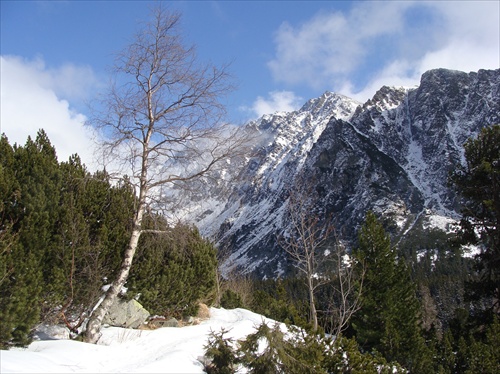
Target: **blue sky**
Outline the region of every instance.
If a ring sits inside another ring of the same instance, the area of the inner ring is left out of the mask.
[[[500,68],[500,1],[487,1],[239,1],[180,1],[166,2],[171,9],[181,11],[185,40],[197,46],[200,59],[218,64],[230,62],[238,88],[228,99],[229,121],[240,123],[274,111],[298,109],[306,100],[319,96],[325,91],[334,91],[365,102],[383,85],[415,86],[422,73],[429,69],[441,67],[466,71],[476,71],[482,68],[495,69]],[[34,136],[38,128],[45,127],[62,160],[77,151],[88,165],[91,161],[90,131],[82,126],[89,113],[85,103],[94,97],[108,80],[108,69],[113,62],[113,54],[125,46],[142,20],[148,20],[150,1],[9,1],[1,0],[1,132],[5,132],[11,142],[24,143],[28,135]]]

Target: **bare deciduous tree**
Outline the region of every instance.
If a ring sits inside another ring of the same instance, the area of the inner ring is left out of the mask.
[[[104,136],[103,148],[115,165],[120,164],[131,174],[130,178],[136,189],[137,201],[129,244],[124,253],[123,261],[117,277],[109,288],[103,300],[93,313],[87,325],[85,340],[94,343],[99,339],[102,320],[127,279],[142,230],[143,215],[147,208],[161,200],[165,186],[180,185],[213,172],[218,166],[236,154],[246,142],[239,129],[221,123],[225,111],[220,99],[232,89],[226,65],[220,68],[210,65],[199,65],[194,48],[186,48],[179,30],[180,15],[166,10],[160,7],[154,8],[152,20],[144,25],[132,41],[117,58],[115,69],[116,79],[102,102],[103,110],[89,122]]]
[[[305,276],[309,299],[310,315],[310,320],[315,331],[318,327],[318,312],[316,308],[315,297],[316,290],[322,285],[329,284],[333,291],[328,310],[324,311],[330,318],[329,330],[337,336],[344,331],[353,315],[360,309],[360,298],[362,290],[365,268],[362,264],[355,268],[351,263],[345,247],[337,235],[332,219],[316,209],[313,205],[317,199],[317,194],[314,181],[301,174],[296,179],[295,187],[290,190],[286,216],[290,221],[290,232],[280,237],[278,242],[294,261],[296,268]]]
[[[355,268],[353,261],[347,253],[345,245],[340,241],[337,235],[335,235],[336,242],[334,251],[335,261],[335,274],[332,282],[333,292],[332,298],[329,302],[329,306],[326,313],[330,316],[330,323],[329,330],[332,335],[338,336],[346,329],[351,318],[361,307],[361,299],[365,269],[364,263]],[[359,273],[355,270],[359,268]]]
[[[325,260],[324,245],[326,244],[334,230],[334,226],[326,220],[320,220],[318,212],[314,212],[314,197],[316,194],[313,183],[306,181],[305,177],[298,177],[296,184],[297,187],[291,190],[289,194],[287,212],[287,217],[290,221],[290,231],[278,239],[280,245],[289,255],[293,260],[297,269],[305,276],[309,299],[310,320],[314,331],[318,329],[318,315],[315,303],[315,293],[318,287],[330,281],[319,274],[319,269],[321,262]]]

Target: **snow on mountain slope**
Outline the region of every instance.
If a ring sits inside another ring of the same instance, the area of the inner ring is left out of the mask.
[[[254,271],[264,264],[271,262],[279,263],[282,256],[278,253],[269,253],[269,256],[248,252],[248,249],[262,246],[264,242],[275,241],[276,226],[281,222],[285,208],[284,201],[288,188],[293,185],[296,174],[301,170],[310,151],[326,127],[332,116],[348,120],[354,113],[360,103],[341,95],[325,92],[321,97],[308,101],[300,110],[288,113],[278,112],[272,115],[265,115],[256,121],[250,122],[247,126],[258,135],[259,142],[254,146],[254,153],[238,178],[242,183],[237,186],[230,197],[222,213],[205,216],[200,226],[203,234],[232,242],[229,246],[238,250],[230,250],[231,254],[226,263],[226,270],[236,267],[243,267],[249,272]],[[279,264],[275,271],[278,276],[281,272]]]
[[[288,191],[295,183],[296,176],[300,172],[309,180],[314,180],[319,197],[315,207],[333,217],[339,230],[347,241],[353,243],[367,210],[374,210],[380,215],[395,222],[394,234],[400,236],[415,228],[415,222],[429,221],[435,215],[456,219],[459,215],[460,202],[448,185],[448,175],[453,166],[464,162],[463,145],[468,138],[477,134],[482,127],[500,122],[500,70],[484,70],[468,73],[436,68],[423,74],[418,87],[409,88],[384,86],[367,103],[361,104],[344,96],[328,92],[307,102],[300,110],[288,113],[281,112],[265,116],[247,125],[247,130],[259,135],[253,147],[253,152],[237,172],[235,168],[227,172],[237,179],[221,193],[207,193],[204,198],[212,207],[189,217],[199,226],[202,233],[214,239],[222,249],[231,254],[225,264],[227,269],[237,267],[264,277],[269,276],[276,277],[286,272],[289,265],[283,250],[277,244],[277,236],[286,230],[288,224],[284,218]]]

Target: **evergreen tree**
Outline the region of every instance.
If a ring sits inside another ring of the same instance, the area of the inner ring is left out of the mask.
[[[307,321],[308,315],[307,291],[304,282],[300,279],[292,278],[288,278],[284,280],[280,279],[276,280],[271,279],[255,282],[255,287],[260,288],[254,292],[251,309],[256,312],[274,320],[301,327],[311,328]]]
[[[28,139],[24,147],[15,149],[15,164],[16,176],[21,188],[21,202],[22,212],[16,225],[19,233],[19,241],[25,256],[33,256],[33,261],[38,262],[32,271],[41,272],[43,285],[43,315],[48,312],[47,308],[59,301],[56,294],[54,272],[56,264],[52,261],[56,256],[57,249],[54,244],[59,213],[59,205],[62,181],[55,149],[51,144],[45,132],[40,129],[35,140]],[[33,301],[32,306],[37,304]]]
[[[326,373],[326,371],[321,367],[324,347],[318,341],[315,336],[302,336],[296,339],[286,337],[285,333],[278,324],[271,327],[264,322],[257,328],[255,333],[248,335],[244,340],[240,341],[241,362],[248,368],[248,372],[257,374],[288,373]]]
[[[101,294],[104,279],[113,276],[120,264],[120,255],[125,245],[129,227],[129,215],[133,207],[134,197],[130,188],[124,182],[113,186],[105,172],[96,172],[92,177],[77,155],[72,155],[68,162],[60,165],[63,182],[63,187],[60,199],[60,207],[54,248],[57,248],[52,259],[54,265],[52,286],[57,294],[61,308],[54,308],[58,316],[63,318],[70,328],[74,329],[82,323],[85,316],[89,314]]]
[[[41,289],[41,272],[39,264],[39,258],[35,252],[26,251],[21,241],[22,236],[20,230],[26,207],[22,203],[23,194],[22,181],[18,179],[19,172],[17,158],[20,148],[12,148],[3,134],[0,141],[0,273],[0,348],[7,348],[12,345],[24,345],[30,342],[30,332],[39,319],[40,309],[38,302]]]
[[[54,233],[54,238],[52,245],[53,250],[48,256],[52,269],[51,278],[46,280],[53,293],[53,301],[50,305],[51,310],[47,318],[56,323],[59,316],[67,321],[68,310],[75,311],[71,308],[82,301],[80,297],[91,284],[88,280],[80,277],[82,265],[83,254],[90,249],[88,224],[81,208],[81,196],[87,173],[78,156],[74,155],[67,162],[60,165],[62,185],[59,201],[59,208],[56,227]]]
[[[463,198],[463,205],[460,235],[463,244],[475,244],[482,250],[476,257],[475,268],[479,277],[471,282],[468,294],[471,300],[475,302],[479,321],[491,320],[494,313],[498,316],[500,312],[500,175],[500,125],[494,125],[483,129],[476,139],[469,139],[464,146],[465,150],[466,165],[458,167],[451,176],[451,180],[458,192]],[[487,318],[481,313],[482,309],[487,313]]]
[[[328,373],[369,374],[386,374],[407,373],[398,363],[389,363],[384,359],[379,352],[365,353],[360,352],[358,344],[354,338],[350,339],[340,336],[331,344],[327,344],[325,352],[324,366]]]
[[[415,286],[411,280],[408,269],[403,261],[398,261],[396,251],[391,245],[389,237],[373,213],[369,212],[359,235],[359,246],[354,253],[358,263],[365,265],[365,276],[361,301],[361,310],[354,316],[353,325],[356,332],[357,341],[364,350],[372,352],[381,352],[388,361],[396,361],[414,372],[425,371],[422,367],[426,362],[426,350],[419,323],[419,316],[420,306],[416,296]]]
[[[472,333],[472,329],[466,327],[462,320],[461,326],[457,331],[457,326],[453,326],[445,332],[444,339],[438,350],[438,365],[440,372],[447,373],[461,373],[465,374],[482,373],[498,373],[500,369],[500,323],[494,315],[492,323],[487,326],[484,332],[484,339],[480,334],[477,339]]]
[[[448,328],[444,334],[443,338],[438,350],[438,354],[437,365],[440,371],[444,373],[451,373],[455,372],[456,356],[454,349],[454,339],[452,334]]]
[[[119,268],[121,253],[126,244],[130,226],[130,216],[134,202],[133,191],[126,181],[112,186],[106,173],[100,172],[91,177],[77,155],[72,156],[67,163],[58,164],[55,150],[44,131],[40,130],[35,141],[29,137],[24,147],[11,147],[5,135],[0,138],[0,307],[0,344],[4,347],[14,344],[24,345],[29,342],[30,332],[36,324],[42,321],[54,323],[66,322],[70,328],[77,328],[90,312],[100,296],[104,276],[112,277]]]
[[[9,257],[16,242],[16,237],[13,228],[13,223],[16,219],[15,210],[16,201],[19,197],[19,186],[17,182],[13,168],[13,157],[14,151],[3,134],[0,138],[0,229],[0,288],[8,281],[12,271],[12,266],[7,264]]]
[[[221,307],[227,309],[243,308],[243,303],[240,295],[234,291],[230,290],[232,289],[228,289],[223,292],[223,293],[221,297]]]
[[[213,297],[215,290],[217,260],[215,247],[208,241],[202,238],[198,231],[193,227],[180,224],[172,228],[168,228],[160,219],[157,227],[162,233],[148,232],[147,228],[139,244],[136,266],[132,270],[129,280],[127,284],[129,288],[128,297],[140,296],[140,301],[151,313],[178,317],[196,314],[199,302]],[[150,228],[153,222],[145,222]],[[147,221],[153,217],[147,217]]]
[[[207,359],[202,361],[206,373],[211,374],[230,374],[235,373],[239,360],[238,354],[236,351],[233,339],[224,337],[229,331],[222,329],[219,333],[211,332],[208,341],[207,345],[205,345],[205,358]]]

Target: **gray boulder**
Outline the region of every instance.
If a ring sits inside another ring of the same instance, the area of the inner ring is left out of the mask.
[[[135,300],[126,301],[119,299],[111,306],[102,323],[112,326],[130,328],[137,328],[145,322],[150,315],[150,314],[140,303]]]
[[[34,336],[33,336],[35,340],[66,340],[70,339],[70,333],[69,329],[65,326],[59,325],[42,325],[37,326],[34,332]]]

